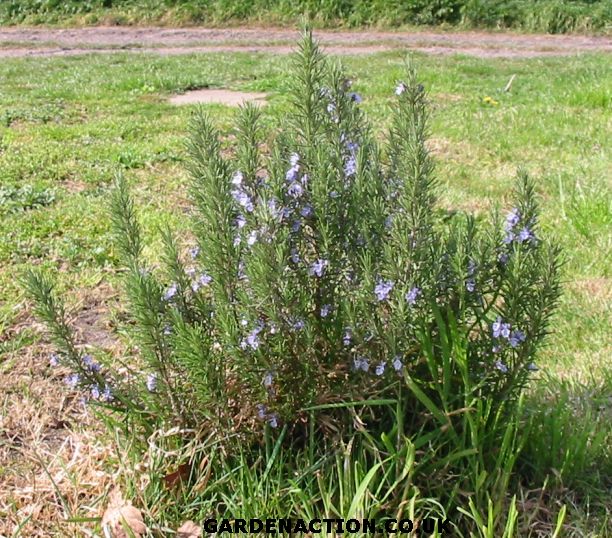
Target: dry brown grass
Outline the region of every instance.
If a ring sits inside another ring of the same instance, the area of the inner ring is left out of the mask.
[[[0,416],[0,536],[45,537],[93,536],[92,529],[95,522],[70,522],[71,519],[97,518],[101,516],[106,495],[114,482],[111,472],[112,447],[102,433],[101,426],[81,397],[65,389],[64,378],[68,372],[67,368],[49,366],[51,347],[43,343],[35,343],[6,354],[0,358],[0,385],[3,398]],[[81,293],[73,323],[80,341],[110,350],[117,345],[108,326],[107,305],[102,299],[112,297],[112,289],[105,283],[95,289]],[[25,310],[19,321],[4,338],[16,338],[22,332],[42,329]]]

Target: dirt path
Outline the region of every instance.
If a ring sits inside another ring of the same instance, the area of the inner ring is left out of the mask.
[[[290,51],[298,36],[298,31],[271,28],[227,29],[211,29],[197,28],[183,29],[116,27],[95,27],[63,30],[31,28],[0,28],[0,57],[60,56],[99,52],[127,51],[132,52],[153,52],[161,54],[175,54],[221,52],[267,52],[284,54]],[[542,35],[521,35],[508,33],[411,31],[407,32],[351,31],[317,31],[316,35],[330,54],[364,54],[392,50],[412,50],[435,54],[451,54],[458,53],[482,57],[527,57],[557,55],[569,55],[585,52],[612,52],[612,39],[605,37]]]

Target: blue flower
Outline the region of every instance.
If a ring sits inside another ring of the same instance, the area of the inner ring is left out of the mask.
[[[407,89],[407,87],[405,83],[403,82],[399,82],[395,89],[395,94],[398,96],[404,93]]]
[[[501,317],[497,317],[496,321],[492,325],[492,332],[494,337],[497,338],[502,337],[508,339],[510,335],[510,331],[511,325],[502,321]]]
[[[378,376],[382,376],[384,373],[386,367],[386,363],[383,361],[384,362],[380,362],[376,367],[375,374]]]
[[[290,257],[292,262],[296,264],[298,264],[300,261],[300,257],[298,252],[297,249],[293,248],[291,250]]]
[[[344,173],[347,178],[351,176],[355,175],[357,168],[357,163],[355,158],[356,157],[352,155],[350,156],[349,156],[344,166]]]
[[[233,246],[236,247],[240,245],[241,243],[241,239],[240,235],[236,235],[234,238],[233,242]]]
[[[305,325],[304,321],[300,319],[298,319],[294,321],[291,326],[294,330],[300,331],[300,330],[304,329]]]
[[[402,359],[400,355],[396,355],[392,363],[394,370],[399,372],[403,367],[403,363]]]
[[[266,419],[267,413],[267,409],[265,405],[263,404],[257,404],[256,406],[258,418],[262,420]]]
[[[303,188],[300,182],[296,181],[292,181],[294,182],[291,182],[287,189],[287,191],[288,195],[294,198],[298,198],[302,196],[303,192]]]
[[[519,211],[517,208],[513,208],[506,216],[506,220],[505,227],[506,231],[510,231],[520,222],[521,216]]]
[[[324,318],[328,316],[332,310],[332,306],[329,304],[325,304],[321,307],[320,311],[320,315]]]
[[[499,360],[497,360],[494,364],[495,368],[499,370],[500,372],[504,373],[508,373],[509,369],[508,368],[504,363]]]
[[[93,358],[91,355],[87,354],[88,355],[83,356],[83,364],[86,369],[93,373],[97,373],[100,371],[101,367]]]
[[[245,341],[246,345],[253,350],[258,350],[260,343],[258,334],[263,330],[264,326],[262,322],[258,322],[254,329],[248,334]]]
[[[65,380],[66,384],[71,388],[76,388],[79,383],[81,379],[80,375],[77,373],[73,373],[69,375],[65,378]]]
[[[237,203],[244,208],[247,212],[251,212],[255,209],[251,198],[246,192],[242,190],[236,189],[231,192],[232,196]]]
[[[322,277],[328,264],[328,261],[324,259],[319,259],[312,264],[308,273],[312,276]]]
[[[246,220],[245,216],[241,214],[239,214],[235,220],[235,224],[238,229],[242,229],[246,224],[247,221]]]
[[[532,232],[528,227],[523,227],[525,228],[521,229],[516,239],[520,242],[524,242],[526,241],[535,239],[535,238]]]
[[[192,259],[194,259],[198,256],[200,252],[200,248],[197,246],[196,246],[189,249],[189,254]]]
[[[515,348],[521,343],[525,341],[526,337],[524,332],[520,330],[513,330],[508,339],[509,342],[512,347]]]
[[[50,357],[49,361],[49,365],[52,367],[56,367],[59,366],[60,363],[59,358],[57,354],[52,354]]]
[[[310,217],[313,213],[313,209],[311,205],[307,204],[301,209],[300,213],[302,217],[306,218]]]
[[[264,387],[268,388],[272,387],[274,379],[274,375],[273,372],[268,371],[265,375],[263,379],[263,383]]]
[[[357,371],[361,370],[365,372],[369,371],[369,361],[366,357],[360,356],[358,356],[354,358],[353,363],[353,369]]]
[[[295,233],[299,232],[301,228],[302,224],[301,220],[297,219],[295,219],[292,224],[291,229],[292,232]]]
[[[174,298],[177,293],[178,289],[178,285],[176,283],[172,283],[167,289],[164,294],[164,296],[163,296],[166,301],[170,301],[173,297]]]
[[[257,240],[258,234],[256,230],[254,230],[250,232],[247,238],[247,243],[249,246],[253,246],[256,242]]]
[[[530,363],[527,367],[528,371],[537,371],[540,369],[534,364],[536,363]]]
[[[417,287],[413,287],[406,293],[405,298],[406,300],[409,305],[414,305],[421,294],[421,289]]]
[[[280,215],[280,211],[278,207],[278,202],[276,198],[272,198],[267,201],[267,207],[272,217],[275,219]]]
[[[475,288],[475,281],[473,278],[469,278],[466,282],[466,287],[467,291],[471,293],[474,292]]]
[[[351,344],[352,340],[352,331],[350,328],[346,328],[343,337],[343,343],[345,347],[347,347]]]
[[[209,285],[212,280],[211,276],[205,273],[202,273],[192,284],[192,290],[195,292],[202,287]]]
[[[386,280],[381,280],[375,285],[374,292],[378,301],[382,301],[387,300],[390,293],[394,286],[394,282],[390,280],[384,281]]]
[[[358,104],[362,102],[362,98],[359,94],[355,92],[352,92],[348,94],[348,95],[351,101],[352,101]]]
[[[268,417],[267,421],[269,426],[273,428],[277,428],[278,426],[279,421],[278,416],[275,412]]]
[[[233,175],[231,182],[233,185],[237,186],[241,186],[243,181],[243,175],[241,171],[236,171]]]
[[[150,373],[152,374],[148,374],[146,382],[146,387],[149,392],[155,392],[157,387],[158,378],[156,373]]]

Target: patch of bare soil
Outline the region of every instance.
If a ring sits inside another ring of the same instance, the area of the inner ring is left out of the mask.
[[[96,52],[155,52],[161,54],[174,54],[228,52],[264,52],[282,54],[290,52],[299,35],[297,31],[271,28],[208,29],[204,28],[174,29],[167,28],[96,27],[62,30],[38,28],[0,28],[0,57],[72,55]],[[329,54],[365,54],[391,50],[412,50],[435,54],[465,54],[480,57],[525,57],[574,54],[584,52],[612,52],[612,39],[602,36],[548,35],[521,35],[510,33],[408,31],[317,31],[316,36]]]
[[[248,101],[254,101],[260,104],[265,104],[266,93],[253,93],[227,90],[225,89],[201,89],[191,91],[173,96],[169,100],[170,103],[176,105],[183,105],[201,103],[208,104],[213,103],[222,104],[230,106],[238,106]]]

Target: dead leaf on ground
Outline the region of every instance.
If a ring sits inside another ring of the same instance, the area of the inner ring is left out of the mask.
[[[186,463],[179,465],[177,470],[164,476],[163,478],[165,485],[167,489],[172,489],[178,486],[182,483],[186,483],[189,479],[191,472],[191,464]]]
[[[140,538],[147,530],[140,510],[131,505],[129,501],[125,501],[117,488],[111,492],[109,504],[102,518],[102,525],[104,532],[106,538]],[[131,536],[128,532],[131,531]]]
[[[202,535],[202,528],[196,524],[192,521],[186,521],[177,531],[177,538],[200,538]]]

